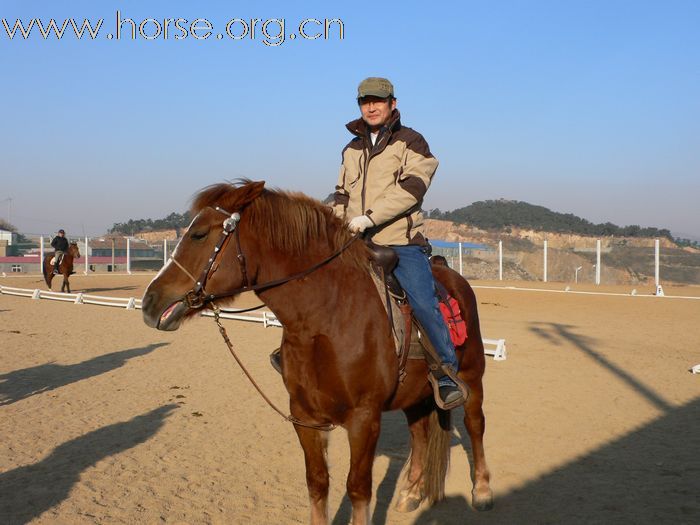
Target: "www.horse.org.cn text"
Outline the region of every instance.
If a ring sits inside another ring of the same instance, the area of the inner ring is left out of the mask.
[[[295,29],[287,34],[288,25],[285,18],[253,18],[249,19],[231,18],[222,26],[215,24],[204,18],[198,18],[191,21],[184,18],[146,18],[140,21],[124,16],[118,9],[111,33],[104,24],[105,19],[100,17],[95,24],[87,18],[80,23],[73,18],[58,21],[52,18],[47,22],[39,18],[33,18],[28,21],[19,19],[13,21],[2,18],[2,34],[10,40],[28,40],[34,32],[35,38],[62,40],[65,37],[93,40],[104,38],[108,40],[174,40],[179,41],[189,39],[199,40],[258,41],[267,46],[276,47],[290,40],[344,40],[344,22],[337,18],[325,18],[321,20],[314,18],[306,18],[289,26]]]

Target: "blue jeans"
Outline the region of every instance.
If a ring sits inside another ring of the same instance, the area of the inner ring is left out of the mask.
[[[433,276],[430,267],[430,263],[425,248],[415,245],[407,245],[405,246],[392,246],[398,255],[399,261],[394,273],[407,295],[415,316],[419,321],[436,350],[443,364],[450,366],[457,372],[458,364],[454,346],[451,340],[448,329],[439,308]],[[453,381],[444,375],[438,382],[439,386],[454,385]]]

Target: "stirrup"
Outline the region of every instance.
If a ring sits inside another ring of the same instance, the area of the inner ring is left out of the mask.
[[[452,368],[448,366],[440,366],[437,370],[431,371],[428,375],[428,379],[433,389],[434,399],[437,405],[440,409],[448,411],[466,403],[469,397],[469,388],[454,372]],[[440,386],[438,383],[438,378],[435,374],[443,371],[443,375],[447,375],[456,385],[462,395],[457,399],[447,404],[443,402],[439,392]]]

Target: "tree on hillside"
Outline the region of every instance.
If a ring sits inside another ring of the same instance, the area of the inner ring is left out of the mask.
[[[0,230],[3,230],[12,232],[16,232],[17,228],[13,225],[7,221],[3,219],[0,219]]]
[[[179,213],[174,212],[162,219],[139,219],[135,220],[131,219],[125,223],[116,223],[109,229],[108,233],[115,234],[132,235],[143,232],[174,229],[178,231],[187,227],[191,221],[189,212]]]
[[[556,233],[572,233],[582,235],[642,237],[661,237],[673,240],[671,233],[668,229],[660,229],[651,227],[645,228],[635,225],[620,227],[608,222],[601,224],[595,224],[569,213],[556,212],[542,206],[534,205],[524,202],[501,199],[497,200],[478,201],[466,207],[443,213],[440,218],[463,224],[469,224],[487,230],[501,230],[511,227],[516,227]]]

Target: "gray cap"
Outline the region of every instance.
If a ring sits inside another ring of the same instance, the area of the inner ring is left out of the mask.
[[[387,78],[374,77],[370,77],[363,80],[359,85],[357,98],[359,99],[368,96],[373,96],[383,98],[394,97],[394,88],[391,82]]]

